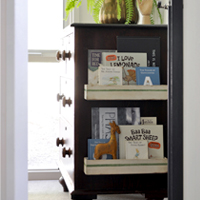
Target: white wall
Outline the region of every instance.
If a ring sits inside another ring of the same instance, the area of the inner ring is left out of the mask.
[[[200,41],[199,37],[200,29],[200,24],[198,18],[200,5],[200,1],[192,1],[192,4],[190,1],[184,0],[184,200],[198,200],[200,191],[200,154],[199,156],[200,148],[200,89],[199,85],[200,63]]]
[[[1,57],[0,64],[0,121],[0,134],[1,138],[0,143],[1,161],[0,159],[1,169],[0,173],[1,175],[1,191],[0,196],[1,200],[28,200],[27,189],[27,107],[27,56],[27,0],[1,0],[0,15],[1,26],[0,45],[0,53]]]

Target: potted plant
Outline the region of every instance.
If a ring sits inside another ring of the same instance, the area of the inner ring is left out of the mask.
[[[136,0],[87,0],[87,9],[90,14],[93,15],[94,21],[97,23],[126,23],[124,24],[137,23],[138,21],[138,12],[135,4]],[[77,8],[81,6],[82,0],[67,0],[66,3],[65,9],[66,15],[65,19],[66,21],[68,17],[70,12],[75,8]],[[106,16],[113,16],[115,17],[111,19],[113,20],[101,20],[106,17],[101,14],[106,12],[102,12],[103,7],[107,6],[110,5],[115,5],[106,10],[113,13]],[[155,4],[157,0],[153,0],[153,4]],[[154,23],[153,18],[151,18],[151,22]],[[160,14],[159,10],[158,11]]]

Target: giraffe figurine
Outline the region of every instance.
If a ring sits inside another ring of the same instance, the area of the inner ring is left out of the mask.
[[[94,158],[96,159],[100,159],[103,154],[108,154],[112,155],[113,159],[117,159],[117,142],[115,134],[116,131],[119,135],[121,133],[120,129],[118,125],[117,126],[114,120],[112,123],[109,123],[111,127],[111,135],[110,139],[108,143],[101,143],[97,145],[96,145],[94,154]]]

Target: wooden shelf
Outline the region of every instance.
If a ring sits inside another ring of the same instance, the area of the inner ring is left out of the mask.
[[[100,160],[89,160],[86,158],[84,158],[84,171],[86,175],[101,175],[122,174],[140,174],[161,173],[167,173],[168,169],[168,160],[167,158],[159,159],[127,159],[129,160],[124,159],[120,159]]]
[[[87,100],[167,100],[168,96],[168,89],[167,85],[154,85],[150,86],[138,85],[133,85],[113,86],[106,86],[98,85],[94,86],[90,85],[84,85],[84,98]]]

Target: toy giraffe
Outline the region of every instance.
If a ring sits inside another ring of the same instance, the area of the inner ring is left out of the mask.
[[[111,127],[111,135],[110,139],[108,143],[101,143],[97,145],[96,145],[94,154],[94,158],[96,159],[100,159],[103,154],[108,154],[112,155],[113,159],[117,159],[117,142],[115,134],[116,131],[119,135],[121,132],[118,125],[117,126],[114,120],[113,123],[109,123]]]

